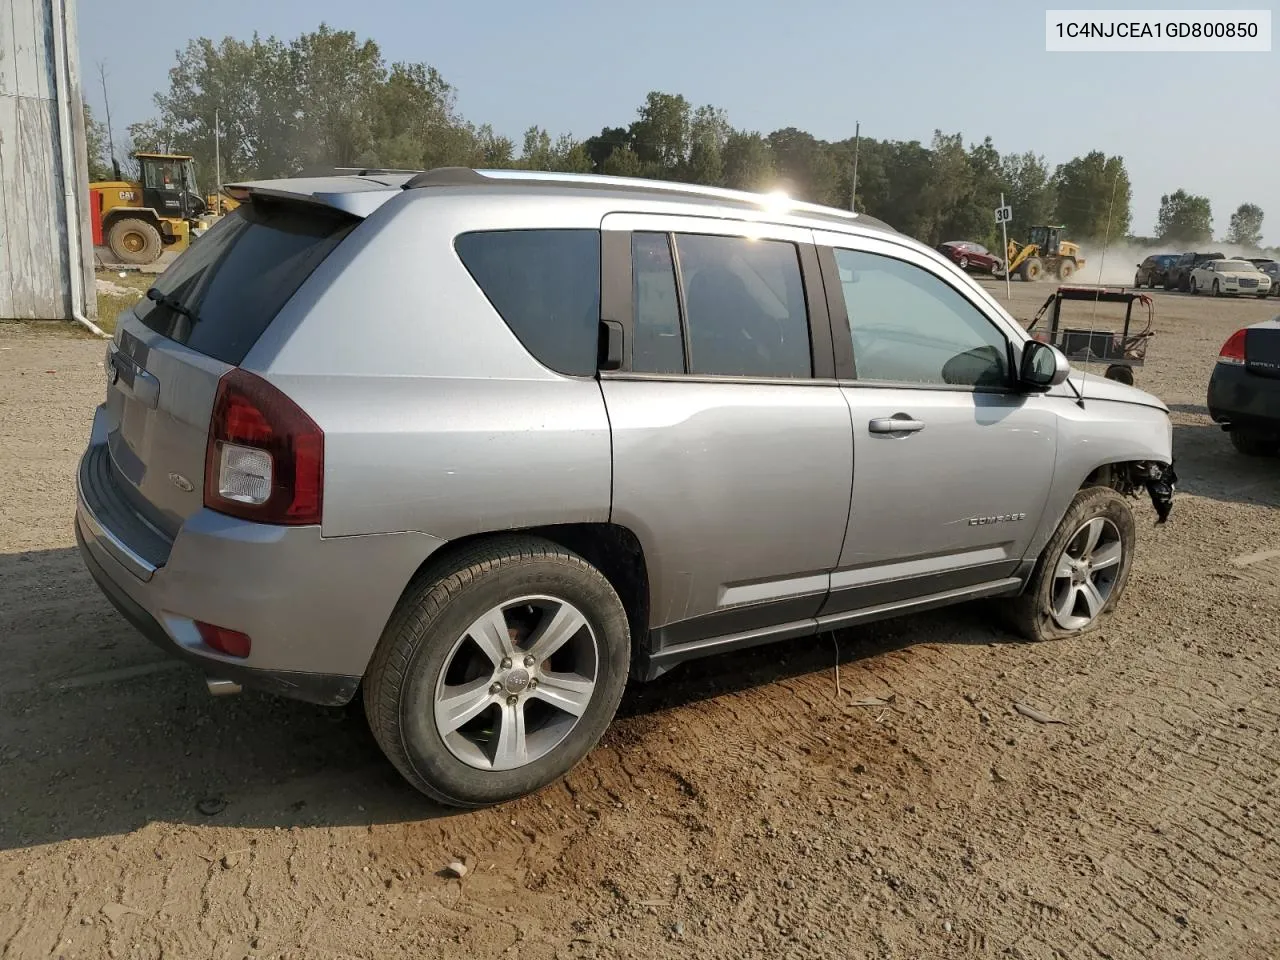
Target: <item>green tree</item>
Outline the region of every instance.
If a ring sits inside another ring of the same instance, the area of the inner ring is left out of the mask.
[[[89,182],[112,180],[113,174],[110,159],[109,137],[105,123],[94,118],[88,103],[84,103],[83,107],[86,141],[86,148]]]
[[[645,165],[637,153],[629,146],[624,146],[612,151],[605,160],[601,168],[601,173],[608,175],[624,177],[641,177],[645,175]]]
[[[778,187],[796,199],[825,204],[838,204],[842,183],[842,178],[835,152],[827,144],[796,128],[786,128],[769,134],[767,138],[779,178]]]
[[[1128,235],[1131,218],[1131,186],[1123,158],[1118,156],[1109,157],[1100,151],[1092,151],[1082,157],[1076,157],[1056,169],[1054,180],[1056,199],[1056,218],[1066,226],[1068,237],[1077,240],[1099,240]]]
[[[1022,241],[1026,241],[1031,225],[1046,224],[1055,216],[1056,198],[1052,178],[1043,157],[1029,151],[1021,154],[1010,154],[1003,157],[1001,163],[1001,173],[1006,203],[1012,207],[1012,218],[1007,227],[1009,237]]]
[[[697,108],[690,122],[690,142],[686,176],[690,182],[711,186],[723,186],[725,174],[724,152],[732,131],[724,111],[709,105]]]
[[[1190,194],[1180,187],[1175,193],[1162,195],[1157,221],[1156,232],[1162,242],[1176,242],[1193,244],[1208,243],[1212,238],[1212,218],[1209,198]]]
[[[678,177],[684,170],[689,156],[691,123],[690,103],[682,96],[654,91],[647,95],[645,103],[638,111],[639,118],[630,126],[631,146],[642,162],[655,168],[657,174],[664,177]]]
[[[731,131],[727,137],[722,152],[723,176],[725,184],[731,188],[754,191],[767,191],[774,186],[777,175],[769,142],[757,132]]]
[[[1250,248],[1260,248],[1262,240],[1262,225],[1264,213],[1260,206],[1250,203],[1243,203],[1231,216],[1226,241]]]

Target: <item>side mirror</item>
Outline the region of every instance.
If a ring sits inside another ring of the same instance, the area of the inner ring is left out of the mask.
[[[1023,346],[1019,372],[1019,381],[1026,388],[1037,391],[1045,391],[1064,382],[1070,373],[1070,363],[1062,352],[1050,344],[1036,340],[1028,340]]]

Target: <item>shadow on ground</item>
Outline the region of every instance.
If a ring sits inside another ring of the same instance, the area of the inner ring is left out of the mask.
[[[318,707],[250,692],[227,698],[211,698],[197,669],[168,659],[116,614],[84,572],[76,549],[0,555],[0,656],[20,669],[0,677],[0,850],[130,832],[153,821],[257,828],[360,825],[426,820],[455,813],[430,803],[408,787],[379,751],[366,726],[359,701],[340,709]],[[833,667],[838,646],[842,663],[878,656],[928,638],[929,642],[989,643],[1008,638],[994,630],[989,607],[977,604],[820,636],[780,647],[765,647],[687,664],[652,682],[629,689],[618,715],[622,721]],[[19,611],[35,577],[58,585],[52,606],[37,602],[35,618]]]

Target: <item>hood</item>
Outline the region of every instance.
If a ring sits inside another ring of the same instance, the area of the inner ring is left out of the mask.
[[[1217,271],[1215,275],[1234,280],[1266,277],[1267,275],[1259,271]]]
[[[1168,406],[1157,397],[1136,387],[1126,385],[1099,375],[1082,373],[1074,368],[1068,380],[1079,392],[1083,393],[1086,403],[1092,399],[1134,404],[1150,407],[1168,412]],[[1050,391],[1050,395],[1075,399],[1076,393],[1068,383],[1064,383]]]

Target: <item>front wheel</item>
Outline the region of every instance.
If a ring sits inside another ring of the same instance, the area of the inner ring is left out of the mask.
[[[382,750],[413,786],[433,799],[452,806],[473,807],[502,802],[542,788],[563,776],[588,753],[608,726],[620,701],[630,663],[630,633],[626,611],[608,579],[582,558],[544,539],[512,536],[478,545],[410,587],[388,624],[365,677],[366,717]]]
[[[1189,292],[1193,295],[1198,295],[1198,285],[1196,280],[1193,276],[1189,282]]]
[[[967,256],[961,256],[958,261],[959,268],[963,270],[967,270],[969,262]]]
[[[1057,529],[1042,552],[1024,592],[1011,602],[1011,619],[1016,630],[1030,641],[1057,640],[1093,631],[1116,607],[1127,585],[1136,541],[1135,524],[1129,505],[1120,494],[1110,487],[1091,487],[1079,491]]]
[[[1212,285],[1212,294],[1215,298],[1221,296],[1221,291],[1219,281],[1215,279]]]

